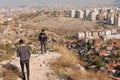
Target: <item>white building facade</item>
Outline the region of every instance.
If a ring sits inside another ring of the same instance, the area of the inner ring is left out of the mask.
[[[71,18],[75,18],[76,12],[75,10],[71,10],[69,14]]]

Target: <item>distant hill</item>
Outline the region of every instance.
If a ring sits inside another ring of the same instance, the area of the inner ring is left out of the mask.
[[[120,7],[120,0],[116,0],[111,3],[112,5],[112,6],[116,7]]]
[[[119,2],[120,4],[120,0],[116,0],[114,1],[112,2]]]

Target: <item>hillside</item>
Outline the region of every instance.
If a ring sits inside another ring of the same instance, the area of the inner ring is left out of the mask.
[[[45,80],[60,80],[56,77],[58,76],[51,75],[53,74],[53,71],[49,65],[49,62],[52,60],[54,60],[60,56],[58,53],[54,52],[48,52],[47,54],[43,55],[37,54],[31,55],[30,64],[30,79],[33,80],[42,80],[40,79]],[[19,58],[14,57],[16,58],[11,60],[1,62],[2,65],[6,64],[10,64],[15,66],[19,68],[20,70]],[[9,76],[9,80],[13,80],[12,77]],[[4,75],[6,76],[2,77],[3,79],[9,75]],[[19,77],[17,80],[21,80]],[[6,80],[8,80],[7,78]],[[12,69],[12,66],[11,67]]]
[[[74,80],[89,79],[93,80],[94,78],[98,79],[99,77],[103,80],[109,79],[108,78],[108,76],[103,79],[104,74],[100,74],[102,73],[98,71],[97,76],[93,76],[97,73],[93,72],[90,72],[86,73],[86,70],[80,65],[85,63],[81,61],[76,51],[67,49],[65,44],[64,43],[66,35],[68,37],[69,37],[75,34],[74,33],[81,31],[86,31],[86,30],[90,31],[91,30],[95,30],[96,28],[103,29],[98,23],[80,19],[75,18],[63,17],[56,17],[44,15],[37,14],[39,15],[29,14],[31,15],[26,17],[26,15],[21,18],[17,18],[16,20],[17,20],[16,26],[10,25],[12,24],[5,25],[1,24],[0,29],[0,54],[0,64],[1,62],[2,66],[0,66],[0,78],[6,80],[17,80],[18,76],[20,80],[20,70],[19,59],[16,58],[15,55],[14,56],[16,50],[19,45],[18,42],[20,39],[24,39],[26,44],[30,46],[32,54],[30,62],[30,66],[31,74],[30,79],[33,80],[41,80],[39,79],[46,80],[60,80],[61,76],[64,79],[70,80]],[[40,45],[38,39],[38,35],[43,27],[45,29],[48,36],[47,48],[48,50],[47,54],[42,54],[44,55],[39,54],[40,52]],[[4,67],[3,65],[4,63]]]
[[[71,35],[75,33],[80,31],[84,31],[89,30],[87,31],[93,30],[97,27],[95,26],[99,26],[100,25],[95,22],[90,21],[86,20],[84,20],[77,18],[62,17],[56,17],[44,15],[39,14],[39,15],[36,16],[31,19],[32,18],[29,18],[25,19],[27,18],[18,19],[19,23],[21,23],[27,25],[31,25],[35,27],[36,29],[40,27],[39,26],[46,28],[48,30],[58,34],[67,35]],[[67,34],[62,34],[62,33],[66,33]]]
[[[120,0],[116,0],[112,2],[112,5],[115,7],[120,7]]]

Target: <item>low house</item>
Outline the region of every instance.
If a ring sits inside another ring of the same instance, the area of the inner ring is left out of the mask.
[[[92,37],[92,33],[90,31],[86,31],[85,33],[85,37],[89,38]]]
[[[99,51],[102,45],[101,44],[101,40],[99,39],[95,39],[94,47],[96,51]]]
[[[105,36],[105,34],[104,30],[100,30],[102,31],[98,31],[98,35],[101,36]]]
[[[79,32],[75,34],[75,38],[79,39],[80,38],[84,38],[85,36],[85,32]]]
[[[116,34],[117,33],[117,29],[113,29],[112,27],[111,32],[112,30],[112,34]]]
[[[112,50],[113,49],[113,45],[109,45],[105,48],[108,50]]]
[[[89,31],[85,31],[85,37],[89,38],[90,37],[92,36],[92,33]]]
[[[112,54],[118,55],[116,54],[120,54],[120,50],[114,50],[113,49]]]
[[[99,37],[98,32],[99,31],[91,31],[93,37]]]
[[[111,54],[110,51],[102,50],[101,50],[98,52],[100,56],[109,56]]]
[[[117,28],[116,33],[120,34],[120,29],[118,29]]]
[[[105,30],[105,35],[111,35],[112,34],[112,30],[108,29]]]

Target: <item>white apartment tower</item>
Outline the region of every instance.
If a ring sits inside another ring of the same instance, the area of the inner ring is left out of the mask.
[[[75,18],[76,11],[75,10],[71,10],[69,14],[71,18]]]
[[[76,18],[78,18],[83,19],[84,17],[84,12],[82,10],[78,10],[77,12],[76,10]]]
[[[88,16],[90,12],[89,8],[88,10],[87,8],[84,12],[84,17],[88,17]]]
[[[113,10],[108,10],[107,15],[107,23],[111,25],[114,25],[114,20],[115,22],[114,18],[115,20],[114,15],[115,15]]]
[[[115,18],[115,26],[120,27],[120,13],[116,15]]]
[[[96,21],[96,14],[94,10],[90,12],[89,15],[89,19],[92,21]]]

